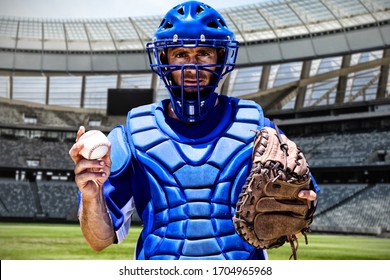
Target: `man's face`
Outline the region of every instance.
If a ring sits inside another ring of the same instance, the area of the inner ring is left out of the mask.
[[[215,48],[207,47],[185,48],[183,47],[176,47],[178,48],[169,49],[168,51],[167,58],[168,64],[216,64],[217,62],[217,51]],[[188,68],[183,71],[184,79],[184,86],[194,86],[191,88],[185,88],[185,92],[197,92],[197,88],[196,88],[198,84],[196,70],[195,68]],[[208,71],[203,70],[199,70],[199,86],[206,86],[210,84],[215,75]],[[172,72],[172,80],[174,84],[181,86],[182,84],[182,71],[178,70]],[[216,67],[208,67],[208,69],[215,71]]]

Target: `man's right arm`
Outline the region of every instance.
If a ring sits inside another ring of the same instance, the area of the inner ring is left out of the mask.
[[[93,199],[84,199],[82,196],[79,214],[79,219],[82,232],[87,242],[93,250],[100,251],[112,244],[116,241],[116,235],[114,231],[111,219],[107,209],[104,197],[102,191],[100,191],[98,196]]]
[[[102,250],[116,241],[116,236],[109,213],[108,212],[103,193],[103,185],[110,174],[111,170],[110,147],[108,152],[103,158],[96,160],[87,160],[79,154],[84,145],[78,142],[79,138],[85,133],[85,127],[80,127],[77,133],[76,143],[72,147],[69,152],[70,157],[74,161],[75,165],[74,174],[75,172],[75,181],[79,189],[81,196],[79,215],[80,224],[82,232],[89,246],[96,251]]]

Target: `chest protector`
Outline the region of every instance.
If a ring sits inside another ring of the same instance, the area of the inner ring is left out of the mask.
[[[134,109],[129,113],[126,127],[132,153],[132,191],[137,210],[144,223],[144,228],[137,245],[137,259],[258,259],[264,257],[263,253],[246,244],[236,233],[232,221],[238,196],[248,174],[255,130],[263,126],[263,115],[260,107],[254,102],[221,96],[225,103],[223,117],[218,126],[205,136],[194,139],[185,137],[172,130],[165,121],[162,105],[147,105]]]

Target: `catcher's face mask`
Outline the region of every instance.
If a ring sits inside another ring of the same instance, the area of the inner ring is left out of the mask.
[[[172,106],[177,116],[182,120],[188,122],[196,122],[204,119],[214,106],[218,95],[215,91],[221,78],[234,69],[239,43],[234,40],[234,33],[228,29],[222,16],[212,8],[202,3],[194,1],[189,1],[175,7],[166,14],[154,36],[154,41],[146,44],[151,70],[160,76],[170,94]],[[181,49],[188,49],[187,53],[194,53],[200,50],[213,49],[217,56],[216,60],[205,60],[199,55],[196,59],[188,59],[184,56],[179,59],[167,59],[170,54]]]

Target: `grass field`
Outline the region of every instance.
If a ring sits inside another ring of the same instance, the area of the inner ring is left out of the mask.
[[[100,259],[121,260],[132,260],[135,244],[142,227],[137,226],[133,226],[129,235],[124,242],[119,245],[114,245],[98,253],[91,250],[85,242],[78,224],[49,224],[27,223],[0,223],[0,260],[7,260],[96,260]],[[298,259],[303,260],[390,260],[390,239],[361,236],[331,235],[317,234],[311,233],[308,235],[309,245],[304,245],[304,238],[300,239],[300,246],[298,252]],[[276,249],[268,250],[269,259],[274,260],[285,260],[289,258],[291,251],[289,245],[285,245]]]

